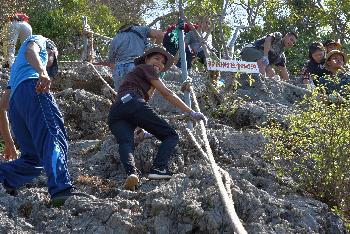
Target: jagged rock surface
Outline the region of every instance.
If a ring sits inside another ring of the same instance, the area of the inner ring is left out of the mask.
[[[61,84],[64,89],[54,94],[64,115],[68,132],[72,140],[69,150],[69,166],[71,175],[79,189],[96,196],[95,200],[72,197],[60,208],[53,208],[49,203],[46,186],[46,177],[43,175],[21,189],[18,197],[11,197],[0,185],[0,233],[167,233],[233,233],[231,229],[210,168],[206,160],[202,158],[183,129],[185,123],[173,120],[167,111],[177,111],[168,107],[166,103],[152,102],[164,116],[177,128],[181,139],[171,162],[171,169],[177,173],[170,181],[151,181],[145,178],[150,168],[159,142],[154,139],[147,140],[137,147],[135,151],[136,164],[143,174],[141,187],[134,193],[122,189],[125,173],[119,159],[118,146],[113,136],[108,133],[105,123],[111,101],[100,92],[92,90],[84,90],[85,86],[76,85],[73,90],[68,84]],[[338,217],[332,214],[326,205],[295,189],[290,178],[278,179],[272,166],[262,158],[262,148],[264,139],[255,127],[273,118],[278,118],[290,112],[293,104],[301,95],[266,80],[267,86],[243,86],[234,94],[247,99],[237,110],[236,116],[231,123],[210,119],[207,129],[209,141],[218,165],[230,175],[232,196],[236,211],[248,233],[346,233],[343,223]],[[166,84],[178,93],[180,82],[173,72],[169,79],[165,78]],[[194,76],[194,82],[200,82],[201,76]],[[194,132],[202,145],[201,137]],[[69,75],[60,82],[71,79]],[[195,86],[197,91],[203,87]],[[92,75],[91,79],[98,79]]]

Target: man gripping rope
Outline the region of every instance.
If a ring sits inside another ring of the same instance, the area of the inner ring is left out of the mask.
[[[57,60],[58,52],[56,46],[51,40],[39,35],[33,35],[26,40],[19,50],[18,55],[12,67],[8,86],[0,102],[0,130],[5,142],[5,158],[12,161],[0,164],[0,181],[10,195],[16,195],[16,190],[36,177],[40,175],[43,168],[48,178],[48,191],[54,204],[64,202],[69,196],[83,196],[88,197],[88,195],[73,191],[73,187],[67,166],[67,154],[68,148],[67,137],[63,122],[63,118],[60,112],[53,96],[50,92],[51,78],[57,74],[58,70]],[[13,132],[21,153],[18,159],[16,153],[15,146],[9,130],[9,122],[7,118],[7,108]]]

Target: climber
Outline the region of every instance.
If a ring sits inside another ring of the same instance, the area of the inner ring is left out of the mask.
[[[135,58],[142,55],[148,43],[148,38],[156,41],[154,42],[161,45],[163,38],[163,32],[158,30],[152,29],[146,26],[140,26],[136,24],[128,24],[121,27],[118,31],[116,35],[113,39],[110,44],[109,53],[109,64],[114,70],[113,76],[115,87],[116,92],[124,79],[125,75],[135,67],[134,62]]]
[[[324,85],[328,94],[332,94],[334,90],[343,96],[349,96],[350,86],[349,88],[350,80],[350,76],[349,72],[345,67],[347,60],[347,56],[344,52],[337,50],[331,50],[327,55],[325,61],[326,72],[324,76],[319,79],[319,84]]]
[[[279,32],[274,32],[255,41],[254,44],[250,44],[244,47],[241,52],[241,56],[242,60],[250,62],[257,62],[259,68],[260,74],[264,76],[266,75],[271,78],[275,77],[275,72],[271,65],[276,65],[279,69],[283,80],[289,80],[289,75],[286,66],[286,58],[284,54],[284,50],[293,47],[297,41],[298,35],[293,32],[289,32],[284,36]]]
[[[325,49],[322,44],[323,43],[321,43],[317,42],[313,43],[309,46],[309,59],[304,66],[301,71],[301,76],[305,85],[310,85],[308,86],[313,87],[318,84],[318,79],[323,76],[326,72],[325,65]]]
[[[48,191],[51,196],[51,201],[55,204],[64,202],[69,196],[80,196],[89,197],[85,194],[74,190],[67,166],[67,155],[68,147],[67,138],[62,116],[50,90],[51,80],[58,72],[57,58],[58,54],[57,48],[51,40],[39,35],[32,35],[22,45],[19,50],[17,57],[12,67],[8,85],[0,101],[0,131],[6,144],[4,149],[5,159],[13,161],[0,164],[0,181],[8,193],[15,196],[18,188],[41,174],[42,169],[44,169],[48,178]],[[9,121],[7,117],[7,108],[13,132],[21,153],[19,158],[17,159],[16,149],[9,130]]]
[[[14,13],[16,14],[10,16],[8,24],[6,24],[3,30],[3,51],[5,58],[5,62],[3,66],[8,68],[11,67],[15,59],[15,53],[18,37],[20,40],[21,45],[32,33],[32,29],[29,23],[28,24],[29,18],[26,14],[22,13]]]
[[[133,153],[134,149],[134,141],[133,132],[137,126],[143,128],[152,134],[162,142],[148,177],[150,179],[170,179],[172,175],[168,167],[168,163],[178,141],[179,137],[175,130],[150,107],[147,102],[156,90],[168,101],[189,115],[190,118],[194,121],[204,120],[206,123],[206,118],[202,113],[194,111],[185,104],[177,95],[167,88],[160,79],[160,73],[168,70],[173,63],[173,56],[162,47],[154,47],[146,50],[143,55],[135,59],[135,67],[131,72],[126,75],[125,79],[119,88],[116,101],[112,106],[110,110],[108,124],[119,145],[119,154],[127,175],[124,188],[128,190],[135,190],[139,182],[139,174],[135,165]]]
[[[202,47],[200,42],[196,36],[194,31],[190,27],[188,23],[184,23],[183,29],[185,34],[184,43],[185,41],[185,51],[186,55],[187,69],[191,70],[193,58],[197,57],[202,64],[206,64],[206,58]],[[171,24],[167,29],[164,36],[163,45],[167,50],[168,52],[177,57],[178,49],[179,49],[178,40],[177,30],[176,29],[178,25],[176,24]],[[194,28],[196,29],[200,36],[202,36],[206,39],[210,38],[211,26],[210,20],[206,16],[200,20],[198,24],[193,24]],[[175,65],[181,69],[181,60]]]

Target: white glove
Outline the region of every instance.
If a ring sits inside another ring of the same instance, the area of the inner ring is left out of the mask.
[[[263,56],[262,60],[263,64],[265,64],[267,67],[269,65],[269,61],[268,56]]]
[[[196,122],[200,122],[198,121],[203,120],[206,125],[207,123],[207,119],[205,115],[200,112],[198,112],[192,111],[190,114],[191,119]]]

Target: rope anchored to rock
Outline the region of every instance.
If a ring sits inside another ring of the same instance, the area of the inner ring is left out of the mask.
[[[242,234],[247,233],[237,214],[235,210],[233,201],[232,200],[232,196],[230,191],[230,187],[228,184],[229,179],[227,177],[227,173],[224,173],[223,176],[225,180],[225,185],[223,179],[220,173],[221,168],[216,164],[210,145],[208,139],[205,126],[202,120],[200,122],[201,138],[204,142],[206,152],[201,148],[198,142],[191,131],[186,127],[186,132],[200,153],[206,160],[209,164],[211,168],[221,197],[226,211],[229,217],[230,222],[231,226],[235,233]],[[184,82],[184,89],[189,89],[192,95],[194,107],[196,111],[200,111],[199,105],[197,100],[196,95],[192,86],[189,82]]]

